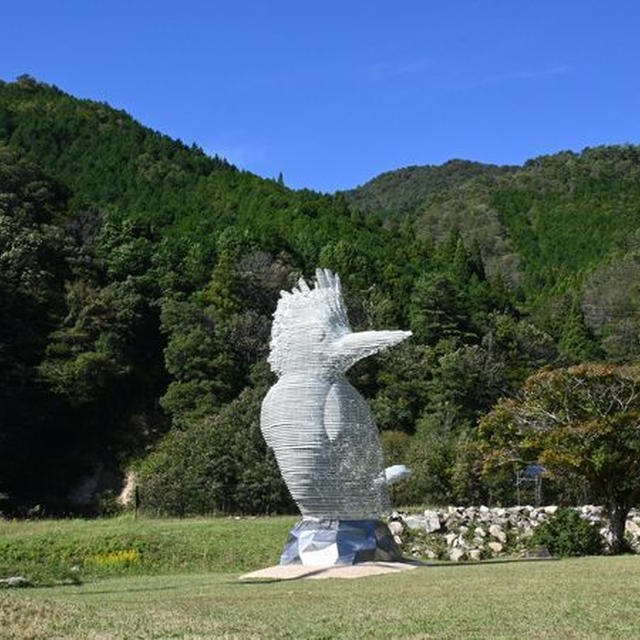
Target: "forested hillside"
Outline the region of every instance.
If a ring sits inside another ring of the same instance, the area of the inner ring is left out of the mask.
[[[584,323],[587,330],[597,336],[597,349],[587,348],[582,356],[621,359],[639,354],[635,319],[639,313],[637,256],[640,245],[640,147],[628,145],[586,149],[581,153],[566,152],[530,160],[521,168],[484,165],[453,160],[439,167],[412,167],[384,174],[345,195],[349,201],[362,207],[364,212],[373,212],[415,229],[417,236],[442,241],[455,227],[467,242],[478,240],[488,274],[504,279],[517,297],[520,309],[533,313],[538,323],[558,339],[562,338],[563,326]]]
[[[353,328],[411,328],[415,338],[358,366],[350,376],[372,404],[390,463],[407,462],[415,472],[395,497],[404,501],[508,500],[512,478],[498,478],[491,487],[478,476],[477,421],[501,396],[514,394],[524,379],[539,367],[589,360],[635,361],[638,354],[638,231],[640,227],[640,147],[606,147],[534,159],[522,167],[496,167],[461,161],[388,173],[356,191],[332,195],[290,190],[277,181],[260,178],[137,124],[131,117],[104,104],[74,98],[57,89],[26,77],[0,85],[0,490],[3,511],[21,513],[39,503],[47,512],[107,509],[125,470],[135,467],[140,479],[143,508],[170,513],[286,511],[292,505],[259,431],[259,404],[273,378],[266,363],[271,317],[279,291],[320,266],[335,269],[343,277]],[[558,495],[572,488],[554,487]]]

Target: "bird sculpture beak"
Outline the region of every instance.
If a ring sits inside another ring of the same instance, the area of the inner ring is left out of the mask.
[[[345,371],[356,362],[364,358],[394,345],[404,340],[412,335],[412,331],[386,331],[369,331],[350,333],[346,334],[335,341],[336,355],[341,369]]]

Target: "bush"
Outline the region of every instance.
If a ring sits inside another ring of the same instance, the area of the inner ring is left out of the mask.
[[[117,516],[123,512],[123,506],[118,501],[116,493],[110,489],[100,494],[97,501],[97,511],[99,515],[109,517]]]
[[[159,443],[154,451],[139,465],[139,476],[141,508],[146,511],[164,515],[182,516],[221,513],[274,513],[293,512],[295,508],[284,483],[272,452],[268,451],[260,430],[260,404],[266,389],[248,388],[214,416],[195,420],[183,430],[172,429]]]
[[[545,546],[553,556],[565,556],[601,555],[603,551],[603,541],[597,529],[587,521],[582,518],[575,510],[568,508],[561,508],[546,522],[538,526],[529,540],[530,546]]]

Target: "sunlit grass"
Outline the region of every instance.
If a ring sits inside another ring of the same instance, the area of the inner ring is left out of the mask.
[[[122,576],[74,586],[0,592],[0,636],[20,640],[31,638],[105,639],[110,638],[202,638],[386,638],[491,639],[522,638],[569,639],[636,638],[640,627],[640,558],[635,556],[618,557],[595,557],[570,560],[424,567],[409,572],[352,580],[302,580],[243,585],[234,574],[206,573],[163,576]]]
[[[38,583],[51,583],[71,579],[91,579],[102,576],[213,571],[219,572],[251,570],[277,563],[289,529],[297,521],[295,517],[254,518],[134,519],[130,515],[117,518],[89,520],[0,521],[0,578],[18,574]]]

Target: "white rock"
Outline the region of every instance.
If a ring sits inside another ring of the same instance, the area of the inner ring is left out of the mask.
[[[551,515],[555,514],[558,509],[558,506],[554,505],[544,506],[544,512],[549,515]]]
[[[457,562],[464,559],[466,552],[464,549],[459,548],[455,548],[449,551],[449,557],[451,561]]]
[[[465,539],[462,535],[458,535],[455,540],[453,546],[463,548],[468,548],[468,545]]]
[[[424,529],[424,520],[421,516],[409,515],[404,520],[406,526],[410,529]]]
[[[614,536],[612,530],[607,526],[599,528],[599,532],[608,547],[612,546],[614,540]]]
[[[403,533],[404,528],[401,522],[397,521],[391,521],[388,526],[393,536],[399,535]]]
[[[484,538],[486,535],[486,531],[481,527],[476,527],[474,530],[475,537],[476,536],[480,538]]]
[[[397,545],[402,545],[402,538],[398,535],[394,535],[393,538]]]
[[[506,534],[500,526],[496,524],[492,524],[489,528],[489,532],[491,536],[495,538],[502,543],[506,543],[507,539]]]
[[[445,535],[444,538],[447,544],[447,546],[452,546],[458,537],[457,534],[452,532]]]
[[[13,576],[8,578],[0,580],[0,584],[10,588],[15,588],[26,587],[31,586],[31,582],[25,578],[21,576]]]
[[[603,507],[595,505],[585,505],[580,509],[582,513],[592,515],[599,518],[603,515]]]
[[[626,523],[625,528],[628,533],[635,537],[640,537],[640,526],[633,521],[631,520],[627,520]]]
[[[500,542],[489,542],[488,545],[487,545],[494,555],[496,555],[502,552],[504,547],[503,546]]]
[[[468,553],[470,560],[477,561],[481,560],[482,552],[480,549],[470,549]]]
[[[423,518],[424,526],[426,533],[432,533],[441,530],[441,522],[438,513],[434,510],[425,510]]]

